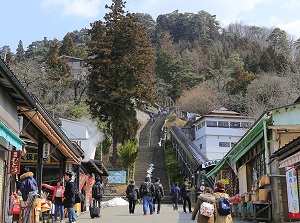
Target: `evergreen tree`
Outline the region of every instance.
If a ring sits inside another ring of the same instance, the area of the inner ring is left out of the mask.
[[[113,0],[111,6],[105,6],[112,11],[107,13],[104,18],[105,22],[99,21],[94,22],[90,31],[91,40],[88,44],[88,56],[87,63],[90,70],[88,78],[88,104],[90,108],[92,116],[99,118],[101,121],[105,121],[111,130],[113,139],[113,165],[116,165],[117,153],[117,143],[122,143],[127,139],[131,139],[135,137],[138,125],[136,117],[135,106],[142,107],[154,101],[155,94],[154,89],[153,66],[154,68],[154,54],[152,46],[145,27],[139,22],[137,17],[130,13],[124,11],[125,3],[121,0]]]
[[[67,33],[64,37],[62,41],[62,44],[59,50],[59,55],[73,56],[74,50],[74,46],[72,38],[72,35],[69,33]]]
[[[22,41],[20,40],[17,48],[16,53],[15,61],[18,62],[24,61],[25,57],[25,52],[24,50]]]

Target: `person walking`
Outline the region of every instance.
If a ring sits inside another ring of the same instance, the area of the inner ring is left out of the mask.
[[[155,212],[155,205],[157,202],[157,214],[160,214],[161,204],[161,202],[164,196],[164,191],[163,186],[160,182],[160,178],[156,178],[155,180],[154,187],[155,189],[153,201],[153,212]]]
[[[76,223],[76,215],[74,210],[75,198],[75,183],[72,178],[73,174],[69,171],[67,171],[66,173],[65,171],[64,177],[66,185],[65,184],[64,201],[64,207],[68,209],[68,211],[69,223]]]
[[[149,177],[146,177],[145,180],[140,187],[140,194],[142,199],[143,205],[143,210],[144,214],[142,215],[147,215],[148,209],[148,205],[150,210],[150,215],[154,214],[153,213],[153,203],[154,187],[152,183],[151,182]]]
[[[221,181],[219,181],[216,183],[216,187],[214,191],[214,195],[216,200],[216,209],[215,213],[216,213],[215,219],[215,223],[231,223],[233,222],[232,217],[230,213],[226,215],[220,215],[217,210],[218,208],[218,204],[221,197],[226,198],[227,198],[228,200],[229,196],[226,192],[225,188],[225,184]]]
[[[210,217],[202,215],[200,212],[200,208],[202,203],[205,202],[209,203],[213,205],[214,208],[215,204],[215,197],[212,193],[212,189],[208,187],[206,187],[203,192],[199,195],[193,211],[191,219],[194,220],[195,220],[197,213],[198,215],[197,223],[214,223],[214,212],[212,212],[212,214]]]
[[[139,188],[135,185],[135,181],[132,180],[128,186],[127,185],[126,192],[126,197],[128,198],[129,204],[129,212],[130,214],[134,214],[135,208],[136,203],[139,198]]]
[[[188,208],[190,213],[192,213],[191,205],[191,201],[190,199],[191,193],[190,189],[189,180],[188,178],[185,178],[181,188],[181,194],[183,201],[183,212],[186,213],[187,213],[186,210],[186,206],[188,203]]]
[[[92,188],[92,198],[94,199],[93,201],[93,205],[94,207],[98,207],[100,211],[101,205],[101,201],[103,197],[104,192],[104,188],[101,182],[101,179],[98,175],[95,179],[95,182]]]
[[[42,186],[48,189],[53,191],[53,200],[55,205],[54,214],[54,220],[57,221],[58,221],[58,213],[60,210],[60,220],[62,221],[64,218],[64,204],[63,206],[64,198],[64,194],[65,188],[62,184],[62,181],[60,180],[58,180],[56,184],[56,186],[52,186],[48,184],[42,184]]]
[[[178,208],[178,204],[180,197],[181,199],[180,188],[178,186],[178,182],[175,182],[173,187],[171,188],[170,195],[173,206],[173,210],[176,210],[177,212]]]

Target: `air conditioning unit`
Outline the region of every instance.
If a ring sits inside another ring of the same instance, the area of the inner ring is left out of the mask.
[[[43,158],[48,158],[50,154],[50,143],[44,143],[43,146]]]

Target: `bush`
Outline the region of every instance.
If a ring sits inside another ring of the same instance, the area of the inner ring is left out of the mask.
[[[173,150],[172,142],[169,140],[167,140],[165,144],[165,150],[166,162],[166,166],[169,178],[171,181],[171,183],[178,182],[180,186],[184,177],[184,173],[182,172],[182,168],[179,163],[175,155],[174,148]]]

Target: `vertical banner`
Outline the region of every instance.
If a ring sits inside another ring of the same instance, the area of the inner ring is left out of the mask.
[[[20,165],[21,151],[17,150],[13,150],[15,151],[10,151],[9,165],[9,169],[8,173],[11,174],[20,174]]]
[[[84,174],[80,174],[79,183],[79,191],[81,191],[85,183],[89,177],[88,176]]]
[[[286,179],[287,187],[288,203],[289,219],[299,219],[300,217],[299,207],[298,188],[297,172],[294,167],[287,167],[286,170]]]

